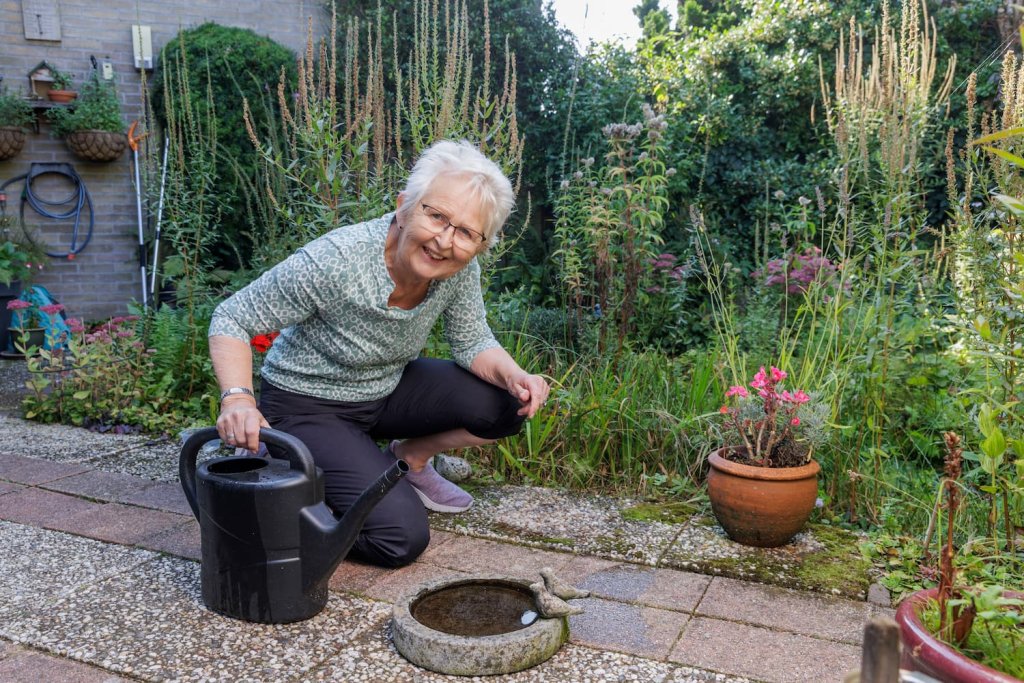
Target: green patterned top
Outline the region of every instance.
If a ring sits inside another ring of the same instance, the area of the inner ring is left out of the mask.
[[[437,318],[443,315],[445,334],[455,361],[466,370],[479,352],[499,346],[487,323],[480,285],[480,266],[475,259],[449,279],[432,281],[424,300],[411,311],[388,306],[388,299],[394,288],[384,260],[384,245],[393,214],[333,231],[309,243],[216,307],[209,329],[209,336],[223,335],[249,342],[252,336],[278,330],[282,331],[265,358],[260,374],[273,385],[292,392],[334,400],[354,402],[375,400],[389,395],[397,385],[406,364],[418,357]]]

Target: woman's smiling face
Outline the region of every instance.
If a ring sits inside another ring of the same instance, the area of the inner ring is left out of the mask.
[[[397,201],[399,232],[391,268],[399,270],[395,275],[420,280],[442,280],[452,276],[464,267],[486,247],[482,239],[471,246],[456,239],[456,229],[465,228],[482,236],[486,221],[474,193],[470,192],[464,179],[458,175],[444,175],[436,178],[416,206],[403,207],[406,198],[400,194]],[[439,213],[452,225],[437,233],[433,232],[431,225],[437,222]]]

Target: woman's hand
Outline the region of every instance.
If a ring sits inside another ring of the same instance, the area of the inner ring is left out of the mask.
[[[226,445],[244,448],[253,452],[259,452],[259,433],[261,427],[270,428],[269,424],[257,407],[254,399],[246,395],[233,395],[225,398],[221,405],[221,411],[216,424],[217,429],[221,439]]]
[[[522,403],[523,407],[518,411],[518,415],[525,415],[527,419],[531,419],[547,400],[550,389],[546,380],[540,375],[532,375],[520,370],[508,378],[507,383],[508,391]]]

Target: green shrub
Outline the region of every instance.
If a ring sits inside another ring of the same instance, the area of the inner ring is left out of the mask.
[[[245,266],[243,254],[250,253],[249,216],[246,210],[242,180],[254,176],[257,165],[257,154],[247,135],[243,115],[243,99],[247,99],[259,130],[267,129],[277,119],[276,90],[283,69],[290,93],[296,80],[295,54],[287,48],[248,29],[206,23],[197,27],[183,30],[163,48],[155,76],[152,98],[154,112],[162,125],[167,125],[167,109],[182,92],[167,93],[167,83],[178,82],[175,71],[184,71],[184,90],[191,101],[195,119],[209,120],[217,148],[216,172],[220,197],[228,199],[228,206],[218,230],[219,235],[211,249],[219,264],[230,267]]]
[[[33,119],[33,111],[27,100],[19,93],[13,92],[4,87],[0,92],[0,126],[15,126],[24,127],[30,125]]]

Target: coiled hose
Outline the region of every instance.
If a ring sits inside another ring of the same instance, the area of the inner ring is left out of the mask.
[[[84,182],[71,165],[66,163],[42,163],[32,162],[27,173],[14,177],[0,185],[0,193],[3,193],[7,186],[20,180],[24,180],[20,204],[19,215],[23,232],[26,238],[50,257],[72,259],[87,246],[92,236],[95,222],[92,201]],[[49,251],[49,245],[37,245],[25,225],[25,206],[31,207],[38,215],[55,220],[64,220],[75,219],[72,228],[70,245],[67,251]],[[55,201],[46,200],[36,195],[33,190],[33,184],[40,176],[57,175],[67,178],[72,185],[72,190],[67,196]],[[83,208],[87,208],[89,216],[88,226],[85,232],[84,239],[80,240]],[[65,212],[51,212],[50,207],[62,207],[71,206]]]

